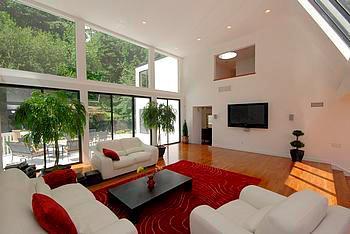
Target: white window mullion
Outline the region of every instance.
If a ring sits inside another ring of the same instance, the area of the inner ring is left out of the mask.
[[[154,63],[155,59],[155,49],[152,47],[150,47],[149,50],[149,62],[148,60],[149,66],[149,87],[151,90],[155,90],[155,67]]]
[[[82,20],[77,20],[76,23],[76,58],[77,74],[77,78],[78,82],[83,84],[87,80],[86,67],[86,61],[85,38],[85,22]],[[90,160],[89,149],[89,118],[87,113],[86,124],[82,139],[82,146],[81,144],[82,150],[82,162],[87,164]],[[79,87],[80,93],[80,100],[87,112],[88,108],[88,91],[83,85]]]
[[[82,20],[77,20],[76,23],[76,57],[77,75],[77,79],[81,81],[83,81],[87,80],[86,69],[86,58],[85,39],[85,22]]]

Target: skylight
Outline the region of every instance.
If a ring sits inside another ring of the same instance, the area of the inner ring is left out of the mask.
[[[350,0],[298,0],[299,2],[312,17],[327,35],[340,51],[349,62],[350,58]]]

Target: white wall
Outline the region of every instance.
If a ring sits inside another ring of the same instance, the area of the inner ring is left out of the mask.
[[[193,106],[213,106],[213,114],[217,114],[218,118],[213,121],[213,146],[274,155],[289,157],[290,141],[294,138],[290,135],[293,129],[302,129],[306,134],[302,139],[305,143],[306,158],[318,161],[330,162],[350,171],[350,95],[338,95],[338,89],[345,79],[350,79],[350,66],[329,39],[299,5],[295,5],[289,15],[282,16],[277,20],[271,20],[267,25],[256,32],[184,58],[184,81],[186,105],[186,119],[189,125],[190,137],[196,133],[192,133]],[[221,52],[243,47],[256,44],[256,74],[244,77],[218,81],[213,82],[214,72],[214,55]],[[256,129],[246,132],[239,128],[227,128],[227,103],[245,103],[247,102],[269,102],[269,130]],[[325,108],[310,108],[310,102],[325,102]],[[231,85],[231,92],[218,93],[218,87]],[[288,120],[289,114],[295,114],[295,121]]]

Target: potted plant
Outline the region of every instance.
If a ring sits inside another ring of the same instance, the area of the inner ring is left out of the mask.
[[[59,168],[59,161],[60,149],[58,141],[64,137],[67,136],[74,138],[83,133],[86,122],[86,111],[84,106],[77,100],[70,100],[64,92],[60,91],[52,93],[43,93],[39,91],[34,91],[31,97],[27,99],[17,108],[15,116],[15,121],[17,125],[21,125],[23,128],[29,131],[29,133],[25,135],[24,139],[26,143],[33,144],[34,148],[40,145],[54,144],[55,165],[53,169]],[[44,150],[44,166],[43,173],[47,172],[46,167],[46,150]]]
[[[294,130],[292,134],[296,137],[296,140],[295,140],[290,143],[293,148],[294,146],[294,149],[291,149],[290,152],[292,159],[293,162],[299,161],[300,163],[302,160],[304,155],[304,151],[299,149],[302,148],[305,146],[304,143],[299,140],[299,137],[304,135],[304,133],[300,130]]]
[[[143,110],[142,115],[145,127],[158,131],[158,135],[157,146],[159,150],[159,157],[163,157],[163,156],[165,152],[165,146],[161,144],[161,130],[162,130],[167,133],[170,133],[175,131],[174,127],[174,123],[176,119],[176,117],[174,109],[170,106],[169,106],[162,104],[158,105],[157,102],[151,101],[146,106]]]
[[[182,138],[182,143],[187,144],[189,143],[188,129],[187,124],[185,119],[182,129],[182,135],[183,133]]]

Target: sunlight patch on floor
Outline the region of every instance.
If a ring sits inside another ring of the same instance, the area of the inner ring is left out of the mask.
[[[285,184],[296,191],[300,191],[306,189],[312,190],[317,192],[324,196],[328,199],[330,205],[334,205],[337,204],[336,192],[335,187],[334,181],[332,173],[319,169],[303,163],[297,162],[293,167],[288,177],[285,182]]]

